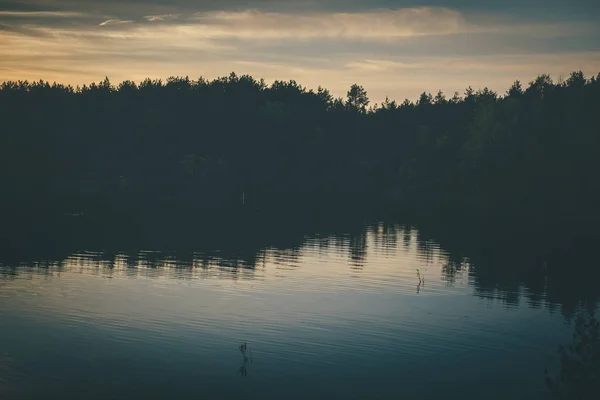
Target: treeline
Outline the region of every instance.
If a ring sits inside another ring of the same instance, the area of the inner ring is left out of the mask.
[[[267,83],[249,76],[232,74],[212,81],[170,77],[166,82],[148,79],[138,84],[127,80],[114,87],[109,80],[77,88],[49,82],[4,82],[0,87],[0,183],[4,191],[0,199],[4,220],[17,224],[76,213],[106,217],[115,215],[147,218],[179,212],[188,213],[215,207],[230,209],[243,207],[294,213],[332,208],[359,209],[406,209],[436,215],[458,215],[524,230],[546,230],[594,233],[600,216],[597,205],[600,198],[600,125],[600,76],[588,78],[581,72],[573,72],[566,80],[556,83],[547,75],[539,75],[524,88],[518,80],[502,95],[486,88],[453,95],[423,93],[415,102],[407,100],[400,104],[390,100],[372,106],[363,87],[353,84],[345,99],[333,97],[327,89],[308,90],[294,81]]]

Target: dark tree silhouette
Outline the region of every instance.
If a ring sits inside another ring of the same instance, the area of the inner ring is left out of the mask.
[[[347,98],[346,105],[349,110],[362,113],[365,113],[368,105],[369,101],[366,90],[361,86],[353,84],[347,94]]]
[[[145,218],[190,218],[218,208],[228,212],[242,208],[272,212],[314,213],[333,209],[354,212],[358,209],[401,210],[406,214],[438,216],[458,215],[476,222],[479,229],[510,231],[517,225],[524,240],[540,234],[548,247],[570,243],[581,236],[598,237],[595,227],[600,220],[599,134],[596,115],[600,105],[600,77],[587,78],[580,70],[558,84],[547,75],[539,75],[524,89],[517,80],[502,97],[490,89],[467,88],[463,98],[457,92],[449,99],[440,91],[434,96],[425,91],[414,103],[408,99],[399,104],[390,99],[370,108],[365,88],[352,84],[346,99],[335,98],[325,89],[309,90],[295,81],[275,81],[271,86],[250,76],[233,74],[212,80],[171,77],[164,81],[147,79],[138,84],[127,80],[115,86],[109,79],[75,88],[57,83],[17,81],[0,84],[0,183],[4,190],[0,198],[1,240],[18,240],[61,221],[68,214],[82,213],[99,221],[141,220]]]

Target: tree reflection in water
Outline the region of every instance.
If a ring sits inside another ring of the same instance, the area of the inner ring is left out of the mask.
[[[11,381],[11,377],[14,377],[14,363],[12,358],[6,353],[0,353],[0,398],[8,398],[7,393],[8,385]]]
[[[560,366],[560,373],[556,376],[552,377],[546,368],[545,372],[547,385],[553,397],[559,399],[587,399],[596,398],[600,392],[600,323],[595,315],[595,311],[579,312],[576,318],[572,343],[567,346],[559,346]]]

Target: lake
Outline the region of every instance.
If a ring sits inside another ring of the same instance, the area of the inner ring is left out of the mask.
[[[530,273],[513,274],[475,263],[468,254],[457,257],[410,225],[375,223],[334,233],[300,232],[291,244],[272,245],[249,236],[233,235],[225,248],[209,240],[178,250],[121,247],[90,244],[59,256],[3,263],[0,269],[0,397],[4,399],[43,399],[216,398],[285,399],[328,398],[361,399],[417,398],[432,399],[548,399],[543,370],[559,371],[558,345],[571,343],[574,313],[583,304],[576,289],[557,289],[545,267]],[[518,261],[508,246],[502,251]],[[223,232],[236,230],[230,225]]]

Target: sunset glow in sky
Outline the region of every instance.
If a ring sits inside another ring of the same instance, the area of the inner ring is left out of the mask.
[[[272,81],[276,79],[294,79],[308,88],[327,87],[336,95],[344,95],[352,82],[364,85],[373,101],[381,102],[386,95],[397,100],[414,99],[423,91],[462,92],[470,85],[476,88],[487,86],[503,93],[515,78],[527,82],[540,73],[549,73],[556,79],[577,69],[594,76],[600,71],[600,4],[595,0],[509,0],[494,2],[467,0],[305,0],[287,1],[265,0],[0,0],[0,80],[47,80],[79,85],[109,77],[113,82],[182,76],[214,78],[234,72]]]

